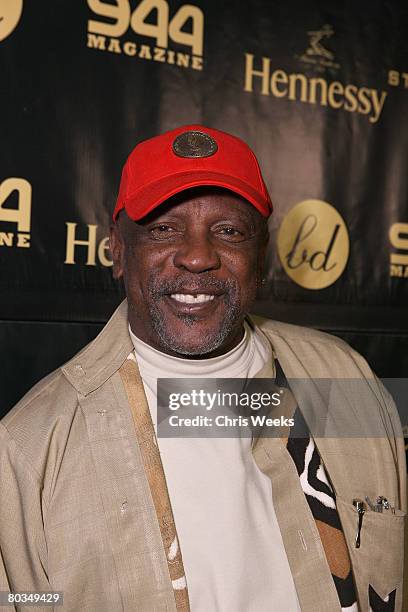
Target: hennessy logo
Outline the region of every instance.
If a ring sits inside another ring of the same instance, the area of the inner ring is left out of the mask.
[[[320,289],[328,286],[335,282],[341,275],[346,265],[349,252],[349,241],[347,229],[343,220],[337,210],[328,203],[318,200],[306,200],[298,204],[289,211],[280,228],[278,236],[278,253],[283,266],[289,277],[301,286],[310,289]]]
[[[2,0],[0,3],[0,41],[5,39],[13,32],[17,25],[21,17],[23,6],[23,0]]]
[[[324,39],[328,39],[332,37],[334,33],[334,31],[331,25],[324,24],[321,29],[308,31],[307,34],[309,38],[309,46],[304,53],[299,59],[304,62],[314,64],[318,67],[339,68],[339,64],[334,62],[334,53],[325,47],[322,42]]]
[[[0,185],[0,225],[2,229],[4,224],[4,231],[0,231],[0,247],[5,246],[10,247],[15,246],[28,248],[30,244],[31,206],[31,186],[29,182],[21,178],[10,178],[3,181]],[[17,232],[9,231],[8,226],[16,226]],[[15,194],[17,197],[17,206],[12,201]]]
[[[331,26],[326,24],[322,28],[321,30],[310,31],[307,33],[310,39],[309,43],[310,45],[306,52],[307,55],[315,55],[323,57],[329,60],[334,60],[334,54],[323,46],[321,42],[322,38],[329,38],[335,33]]]
[[[358,113],[368,118],[369,123],[377,123],[381,115],[387,95],[387,91],[381,91],[365,86],[361,87],[352,83],[343,83],[337,80],[329,81],[321,76],[311,76],[297,72],[289,73],[280,67],[274,65],[272,59],[267,57],[255,58],[253,54],[245,53],[245,63],[244,92],[255,92],[278,99],[282,99],[341,110],[353,113]],[[307,62],[318,63],[325,66],[339,67],[320,55],[318,41],[314,41],[319,51],[318,60],[315,56],[304,54],[300,59]],[[315,51],[311,46],[310,50],[314,55]]]

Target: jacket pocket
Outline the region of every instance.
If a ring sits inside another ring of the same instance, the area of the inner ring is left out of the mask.
[[[362,612],[369,609],[369,595],[370,587],[385,602],[389,601],[389,597],[396,589],[396,593],[392,597],[395,601],[395,611],[400,610],[402,598],[404,532],[405,519],[406,513],[396,508],[394,512],[385,509],[382,513],[375,512],[366,504],[361,524],[360,537],[360,548],[356,547],[355,540],[359,522],[359,515],[353,504],[338,497],[336,502],[350,554],[352,567]]]

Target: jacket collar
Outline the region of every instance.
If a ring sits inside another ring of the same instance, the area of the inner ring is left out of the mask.
[[[99,387],[109,379],[121,366],[133,349],[133,345],[128,330],[128,306],[126,298],[119,306],[97,337],[61,368],[63,373],[76,390],[85,396]]]

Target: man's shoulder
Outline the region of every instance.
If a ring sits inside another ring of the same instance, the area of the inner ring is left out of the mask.
[[[286,323],[279,321],[256,315],[251,315],[251,318],[260,329],[269,335],[276,335],[281,337],[290,341],[298,342],[321,343],[325,345],[329,348],[335,346],[347,352],[353,352],[353,350],[345,341],[338,337],[328,333],[316,329],[293,324]]]
[[[56,369],[36,383],[6,415],[1,421],[2,425],[12,432],[24,419],[30,421],[34,424],[40,424],[42,419],[53,419],[73,412],[77,404],[78,394],[86,395],[99,386],[115,372],[123,361],[123,355],[127,356],[130,342],[127,332],[126,315],[126,304],[122,303],[96,337],[82,348],[64,364]]]
[[[11,410],[0,421],[1,451],[6,452],[10,445],[24,453],[29,461],[38,464],[49,446],[51,439],[63,441],[67,437],[75,419],[80,419],[79,400],[81,396],[85,396],[97,389],[112,377],[129,354],[131,344],[127,324],[127,302],[122,302],[97,337],[78,352],[66,363],[52,372],[33,386]]]
[[[31,388],[23,397],[0,421],[0,454],[14,458],[13,462],[24,463],[30,471],[38,475],[42,474],[51,440],[57,432],[66,434],[70,427],[77,408],[77,393],[59,368],[48,375]]]
[[[340,338],[314,329],[276,321],[257,316],[250,316],[254,323],[269,339],[274,349],[275,354],[289,378],[336,379],[344,379],[347,383],[345,389],[354,389],[352,398],[349,393],[348,401],[350,406],[357,396],[361,401],[353,415],[359,414],[360,421],[364,421],[372,423],[377,419],[379,429],[389,438],[402,437],[401,428],[397,411],[391,395],[374,373],[364,357]]]
[[[365,358],[339,337],[311,328],[281,322],[258,316],[250,316],[257,326],[269,339],[281,364],[285,363],[292,376],[300,376],[301,370],[307,372],[309,376],[319,378],[331,377],[360,378],[373,378],[374,374]]]
[[[17,403],[1,420],[1,424],[11,433],[18,429],[23,422],[28,422],[37,428],[43,424],[44,420],[53,420],[66,414],[72,413],[76,406],[78,394],[75,386],[71,383],[64,370],[68,367],[74,367],[83,353],[96,341],[94,340],[83,347],[64,364],[60,366],[38,381]]]
[[[38,432],[48,430],[54,427],[58,420],[67,419],[72,419],[72,414],[76,410],[78,402],[78,395],[77,391],[64,374],[63,370],[64,366],[60,366],[37,382],[0,421],[13,438],[23,436],[30,430],[34,436]],[[81,354],[82,348],[72,359]]]

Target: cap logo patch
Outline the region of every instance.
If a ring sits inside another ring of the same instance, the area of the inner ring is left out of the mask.
[[[172,147],[175,154],[180,157],[187,158],[202,158],[211,156],[217,152],[218,148],[216,141],[212,137],[205,133],[198,131],[188,131],[177,136],[173,143]]]

